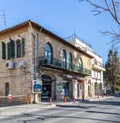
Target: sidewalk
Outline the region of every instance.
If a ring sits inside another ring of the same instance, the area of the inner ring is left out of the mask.
[[[49,102],[41,102],[37,104],[30,104],[20,105],[14,106],[0,107],[0,119],[3,118],[7,117],[8,116],[17,115],[21,114],[28,113],[35,111],[40,110],[47,108],[51,108],[57,106],[53,103],[51,106]]]
[[[64,102],[63,100],[59,101],[54,101],[50,106],[50,102],[41,102],[37,104],[30,104],[26,105],[28,104],[22,105],[12,106],[4,107],[0,107],[0,119],[3,118],[7,117],[8,116],[17,115],[25,113],[29,113],[34,111],[41,110],[46,108],[50,108],[58,106],[62,106],[73,105],[74,107],[74,104],[81,104],[79,105],[84,106],[84,103],[83,104],[81,99],[77,99],[79,100],[75,100],[75,102],[70,100],[65,103]],[[103,97],[102,96],[98,98],[98,97],[89,98],[84,100],[84,102],[89,102],[90,100],[90,102],[93,101],[97,101],[110,98],[114,98],[113,96]]]
[[[91,98],[91,97],[84,100],[91,101],[97,101],[106,99],[113,98],[115,97],[113,96],[105,96],[107,95],[101,96],[102,95],[98,96],[95,96]]]

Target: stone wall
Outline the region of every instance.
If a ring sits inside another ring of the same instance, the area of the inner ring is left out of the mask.
[[[8,99],[8,97],[0,97],[0,107],[7,106],[18,105],[22,104],[26,104],[27,102],[26,97],[22,95],[20,97],[19,94],[17,98],[17,96],[12,98],[13,99]]]

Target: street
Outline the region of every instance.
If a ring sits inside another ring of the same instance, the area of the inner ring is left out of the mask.
[[[46,123],[84,123],[120,123],[120,97],[116,97],[114,98],[108,99],[96,101],[88,102],[78,102],[74,104],[73,103],[64,105],[57,105],[59,106],[43,109],[41,108],[40,110],[29,112],[27,111],[21,114],[10,116],[3,118],[0,119],[0,123],[41,123],[39,122]]]

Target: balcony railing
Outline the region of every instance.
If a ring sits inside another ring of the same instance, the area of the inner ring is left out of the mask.
[[[53,58],[52,60],[48,58],[43,57],[39,57],[39,62],[41,66],[46,65],[52,65],[54,67],[61,68],[59,69],[64,69],[75,72],[87,75],[91,75],[91,70],[85,69],[86,68],[81,68],[75,65],[63,62],[63,61]]]

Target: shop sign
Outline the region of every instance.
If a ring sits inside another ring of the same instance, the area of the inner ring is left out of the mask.
[[[82,80],[76,80],[81,84],[82,84]]]

